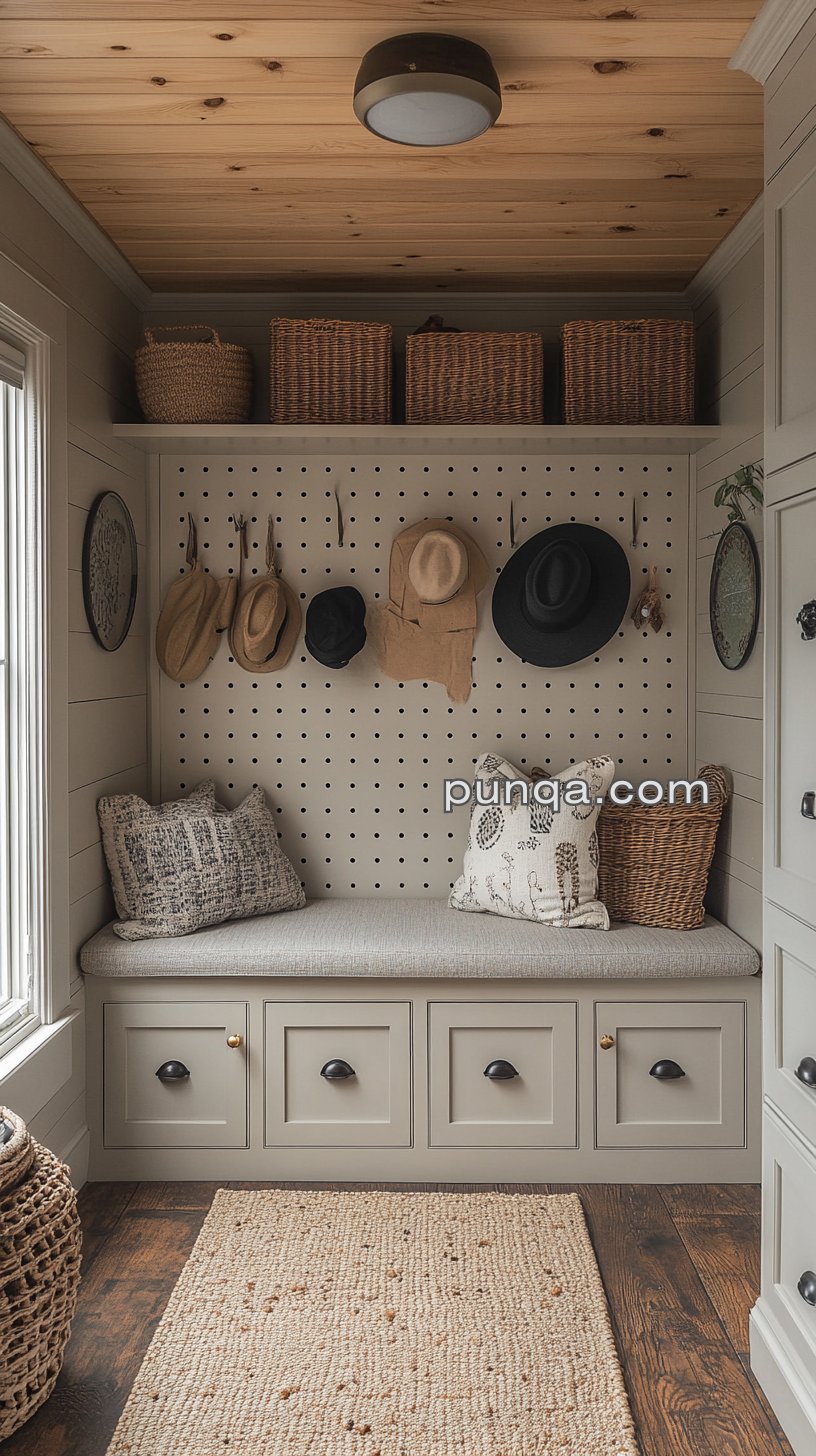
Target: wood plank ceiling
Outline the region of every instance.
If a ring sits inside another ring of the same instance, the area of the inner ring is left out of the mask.
[[[762,100],[759,86],[726,64],[759,8],[760,0],[238,0],[0,0],[0,109],[106,230],[153,288],[255,288],[682,289],[762,189]],[[419,29],[449,30],[480,42],[492,53],[504,88],[503,113],[491,133],[459,148],[404,149],[369,135],[354,119],[350,101],[356,68],[365,49],[388,35]]]

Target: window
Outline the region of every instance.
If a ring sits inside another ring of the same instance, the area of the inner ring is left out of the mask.
[[[44,726],[43,539],[42,478],[35,390],[26,378],[26,356],[0,339],[0,898],[0,1050],[32,1028],[40,1017],[39,974],[45,945],[43,824]]]

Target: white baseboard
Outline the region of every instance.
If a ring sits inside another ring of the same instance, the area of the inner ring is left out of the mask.
[[[88,1173],[90,1146],[90,1133],[87,1125],[83,1125],[70,1140],[67,1146],[56,1151],[56,1156],[70,1167],[72,1185],[78,1192],[88,1180]]]
[[[750,1315],[750,1351],[751,1367],[791,1445],[797,1456],[812,1456],[816,1449],[816,1398],[812,1382],[789,1347],[773,1315],[760,1297]]]

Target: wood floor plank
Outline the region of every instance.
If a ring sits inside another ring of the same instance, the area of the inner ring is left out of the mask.
[[[231,1181],[222,1183],[96,1184],[84,1189],[79,1202],[93,1256],[80,1288],[77,1314],[62,1373],[52,1398],[24,1429],[4,1443],[3,1456],[102,1456],[153,1333],[218,1188],[389,1188],[404,1191],[499,1191],[503,1193],[577,1192],[581,1196],[604,1281],[644,1456],[791,1456],[744,1365],[744,1325],[758,1279],[758,1224],[754,1190],[710,1185],[665,1188],[528,1184],[408,1184],[267,1183]]]
[[[700,1184],[696,1185],[663,1185],[660,1189],[662,1198],[675,1222],[690,1217],[706,1217],[710,1214],[759,1217],[761,1210],[761,1187],[757,1184],[727,1185]]]
[[[779,1456],[781,1449],[776,1430],[753,1385],[736,1355],[656,1186],[587,1185],[580,1192],[610,1304],[634,1415],[647,1456]]]

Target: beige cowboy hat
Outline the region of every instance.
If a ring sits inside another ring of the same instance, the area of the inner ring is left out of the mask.
[[[277,574],[272,516],[268,522],[266,560],[267,574],[249,584],[241,593],[233,616],[229,639],[233,657],[240,666],[251,673],[279,672],[289,661],[300,632],[302,616],[300,602],[291,587]],[[246,556],[246,524],[241,516],[235,524],[241,537],[240,554],[241,565]]]
[[[392,543],[389,579],[389,603],[379,611],[375,628],[375,641],[382,670],[395,681],[423,679],[444,683],[452,701],[463,702],[469,698],[474,635],[477,624],[477,594],[486,586],[490,572],[485,557],[471,537],[454,523],[435,519],[419,522],[401,532]]]
[[[205,572],[197,554],[197,530],[191,514],[188,519],[188,541],[186,558],[191,570],[169,587],[165,598],[156,628],[156,656],[162,670],[175,682],[191,682],[201,676],[217,651],[220,639],[219,634],[229,627],[234,611],[239,582],[233,575],[219,580]]]

